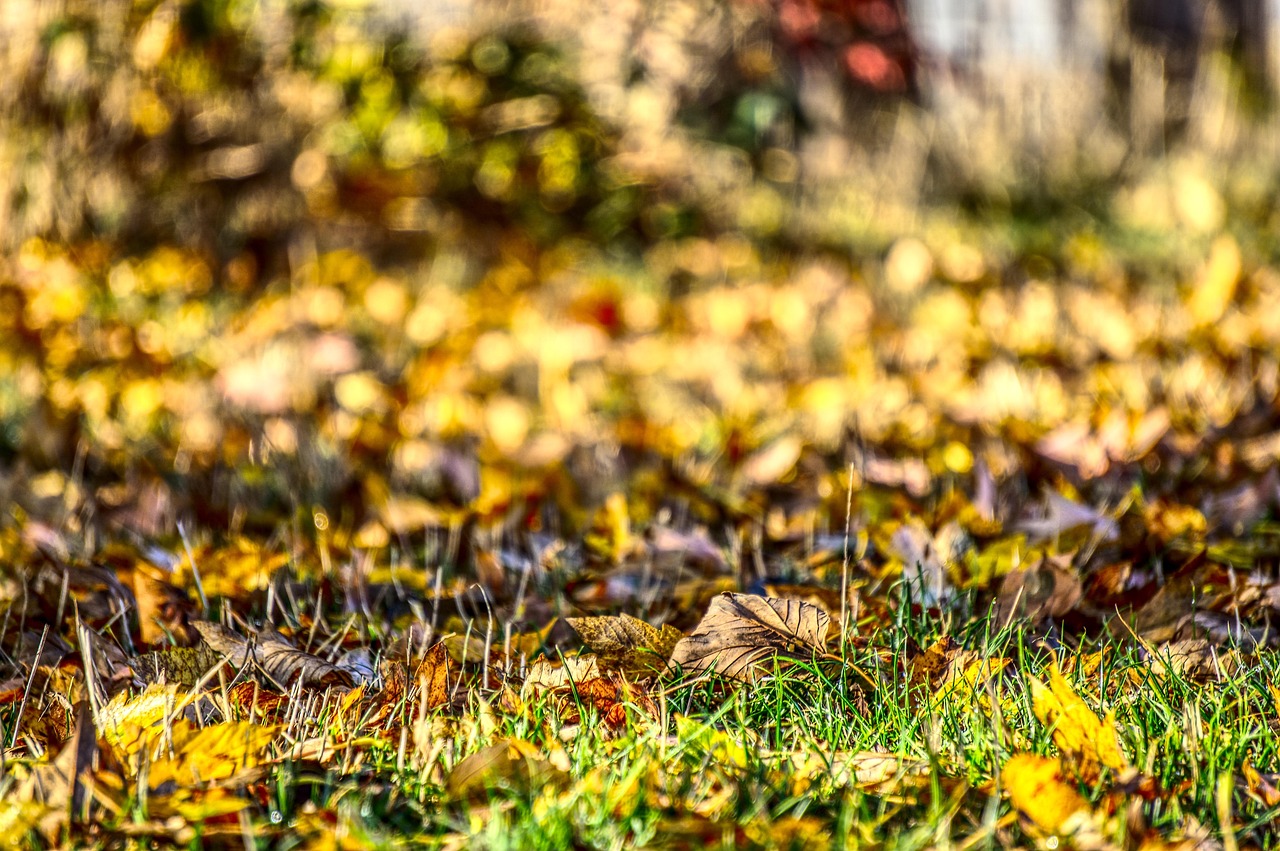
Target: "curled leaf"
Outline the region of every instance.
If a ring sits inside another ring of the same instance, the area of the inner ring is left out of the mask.
[[[264,629],[252,640],[241,637],[221,625],[207,621],[198,621],[193,624],[206,644],[238,667],[252,664],[274,684],[284,690],[297,680],[305,686],[321,687],[334,685],[350,687],[355,683],[349,672],[308,652],[296,648],[274,630]]]
[[[737,593],[724,593],[713,600],[708,611],[694,632],[676,644],[670,663],[692,673],[714,672],[730,678],[753,683],[772,659],[809,659],[822,651],[830,624],[830,616],[816,606],[796,600],[784,600]]]

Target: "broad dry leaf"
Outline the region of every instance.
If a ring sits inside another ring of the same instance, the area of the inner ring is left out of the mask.
[[[1120,537],[1119,521],[1105,511],[1073,500],[1053,490],[1047,490],[1045,494],[1045,502],[1040,510],[1021,519],[1016,525],[1016,529],[1027,534],[1030,542],[1056,541],[1063,547],[1062,540],[1072,534],[1083,535],[1084,540],[1103,541],[1113,541]]]
[[[725,593],[713,599],[707,613],[692,634],[678,642],[672,654],[671,665],[690,671],[714,671],[730,678],[752,681],[759,675],[766,660],[774,658],[806,658],[822,652],[830,622],[830,616],[818,607],[798,600],[787,600],[735,593]]]
[[[1270,807],[1280,806],[1280,776],[1275,774],[1263,775],[1246,759],[1242,767],[1242,773],[1244,782],[1249,794],[1261,800],[1265,806]]]
[[[1079,575],[1070,568],[1070,556],[1051,557],[1045,554],[1039,563],[1005,574],[997,594],[994,615],[996,625],[1003,627],[1016,617],[1036,622],[1043,618],[1061,618],[1073,610],[1084,596]]]
[[[264,629],[251,642],[220,625],[209,621],[198,621],[193,624],[207,645],[224,656],[234,665],[241,666],[252,663],[283,692],[296,681],[310,687],[339,686],[352,687],[354,682],[349,672],[310,653],[297,649],[274,630]]]
[[[600,677],[601,672],[595,655],[586,654],[579,656],[565,657],[561,663],[546,657],[541,657],[534,662],[525,678],[522,696],[526,697],[531,693],[543,692],[572,686],[572,684]]]
[[[15,799],[19,801],[34,801],[78,818],[83,813],[92,788],[93,765],[97,758],[98,749],[91,709],[87,700],[82,700],[75,707],[75,726],[72,734],[53,762],[37,765],[16,790]]]
[[[1129,764],[1121,749],[1114,716],[1109,713],[1105,719],[1100,719],[1094,712],[1074,691],[1054,663],[1049,670],[1049,686],[1032,677],[1028,677],[1032,695],[1032,708],[1037,717],[1051,731],[1055,743],[1064,755],[1079,760],[1082,776],[1089,781],[1096,779],[1100,766],[1119,771],[1128,768]]]
[[[136,679],[147,684],[177,684],[190,687],[196,685],[213,668],[222,662],[223,656],[206,643],[202,642],[194,647],[170,647],[163,650],[140,654],[131,658],[128,663]]]
[[[957,700],[977,708],[990,709],[989,695],[984,688],[988,682],[1000,676],[1012,663],[1004,657],[987,657],[975,652],[965,650],[948,636],[944,636],[909,661],[908,670],[911,699],[930,707],[940,707]]]
[[[943,636],[930,646],[911,659],[909,663],[909,680],[911,688],[925,687],[931,691],[941,687],[948,677],[952,662],[963,650],[950,636]]]
[[[730,678],[752,682],[759,676],[769,660],[812,658],[823,651],[831,617],[816,606],[796,600],[782,600],[738,593],[726,593],[716,598],[694,632],[677,643],[671,656],[671,664],[691,673],[714,672]]]
[[[1061,835],[1071,833],[1085,822],[1091,812],[1089,804],[1079,793],[1074,784],[1064,779],[1061,764],[1056,760],[1028,753],[1020,753],[1013,756],[1006,762],[1001,772],[1001,781],[1014,807],[1044,833]]]
[[[446,647],[442,641],[432,647],[417,669],[417,676],[423,701],[428,709],[434,709],[447,703],[449,699],[449,668],[450,658]]]
[[[606,678],[601,677],[584,681],[565,691],[558,703],[557,708],[562,722],[566,724],[581,723],[580,707],[591,706],[595,708],[605,726],[612,730],[620,729],[626,722],[625,702],[630,696],[626,689],[618,683]]]
[[[568,623],[594,652],[601,667],[619,671],[628,676],[648,676],[662,672],[676,645],[683,637],[683,633],[668,624],[658,628],[625,613],[615,617],[593,617],[565,618]]]

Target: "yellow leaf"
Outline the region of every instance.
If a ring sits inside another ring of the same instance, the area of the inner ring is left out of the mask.
[[[50,815],[58,814],[57,809],[36,801],[18,801],[12,797],[0,803],[0,842],[5,846],[14,848],[27,846],[41,825]]]
[[[148,784],[154,789],[171,780],[182,786],[228,780],[243,771],[259,765],[276,735],[277,727],[260,725],[248,721],[223,723],[199,729],[183,719],[173,724],[171,742],[161,739],[147,771]]]
[[[689,744],[694,751],[701,755],[709,756],[713,763],[728,766],[732,766],[744,771],[748,765],[748,753],[744,745],[726,733],[682,715],[676,715],[675,719],[678,740]]]
[[[1063,754],[1081,761],[1082,776],[1088,779],[1095,779],[1099,765],[1118,771],[1128,768],[1129,764],[1121,749],[1114,716],[1110,713],[1101,720],[1074,691],[1054,663],[1049,670],[1049,686],[1033,677],[1029,677],[1033,710],[1039,720],[1052,731],[1053,740]]]
[[[100,734],[122,759],[130,757],[159,738],[164,731],[157,723],[173,714],[191,699],[186,695],[178,696],[178,685],[165,685],[153,684],[136,697],[130,698],[124,693],[116,695],[99,713],[98,725]]]
[[[1197,326],[1214,323],[1221,318],[1234,297],[1242,266],[1240,249],[1230,235],[1222,235],[1214,242],[1210,255],[1200,279],[1188,302],[1188,309]]]
[[[1012,756],[1001,771],[1001,781],[1014,807],[1045,833],[1062,834],[1074,832],[1076,826],[1082,824],[1081,814],[1091,813],[1088,802],[1081,796],[1073,784],[1064,781],[1059,761],[1031,754],[1022,753]]]
[[[197,824],[204,821],[238,813],[250,805],[249,800],[231,793],[227,790],[215,789],[195,795],[193,800],[175,802],[173,810],[189,823]]]

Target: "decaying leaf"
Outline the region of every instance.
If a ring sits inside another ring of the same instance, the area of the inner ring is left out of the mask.
[[[171,647],[163,650],[144,653],[131,658],[129,662],[136,678],[145,684],[178,684],[186,686],[194,686],[213,668],[222,662],[223,656],[206,643],[202,642],[194,647]]]
[[[595,655],[567,656],[560,662],[542,656],[534,662],[526,676],[522,693],[531,691],[536,692],[552,690],[569,686],[575,683],[601,677],[601,672]]]
[[[831,617],[816,606],[796,600],[782,600],[738,593],[727,593],[714,598],[708,611],[692,634],[680,640],[672,651],[671,664],[691,673],[714,672],[729,678],[752,682],[765,671],[771,660],[812,658],[823,651]]]
[[[562,723],[573,724],[582,721],[578,706],[592,706],[599,712],[602,723],[611,730],[618,730],[625,726],[627,718],[626,703],[640,696],[633,693],[635,688],[622,681],[616,681],[598,676],[565,689],[557,707]],[[652,710],[652,702],[644,698]]]
[[[423,701],[427,709],[434,709],[447,703],[449,699],[449,668],[450,658],[444,643],[440,641],[430,649],[417,669],[417,677]]]
[[[145,768],[148,785],[160,795],[178,788],[240,782],[249,779],[265,759],[279,729],[273,725],[263,725],[248,721],[220,723],[200,728],[183,719],[179,719],[149,747],[133,755],[130,762],[136,776]]]
[[[71,736],[55,760],[49,763],[36,766],[18,789],[17,800],[35,801],[62,813],[65,820],[82,821],[87,814],[91,785],[90,779],[96,767],[98,749],[93,719],[88,701],[81,701],[75,708],[75,726]]]
[[[1107,541],[1116,539],[1119,535],[1119,523],[1109,513],[1073,500],[1053,490],[1047,490],[1042,508],[1037,512],[1030,514],[1019,521],[1016,528],[1027,534],[1032,541],[1056,540],[1075,533],[1089,540]]]
[[[883,794],[896,788],[904,781],[921,779],[927,776],[929,765],[927,760],[910,758],[888,752],[872,751],[827,753],[798,753],[790,755],[782,762],[783,778],[789,784],[792,794],[799,796],[821,790],[824,794],[847,785]]]
[[[251,664],[283,690],[296,681],[310,687],[339,686],[350,687],[355,684],[349,672],[310,653],[297,649],[276,632],[268,628],[257,634],[253,640],[242,638],[219,624],[207,621],[198,621],[193,624],[207,645],[227,658],[230,663],[239,667]]]
[[[940,687],[947,677],[954,659],[963,651],[951,636],[942,636],[935,643],[913,657],[908,664],[910,685],[914,688],[919,687],[935,690]]]
[[[1262,775],[1247,759],[1242,768],[1243,779],[1249,794],[1256,796],[1268,807],[1275,807],[1280,806],[1280,776],[1274,774]]]
[[[189,700],[189,696],[180,693],[177,685],[151,684],[141,694],[131,697],[124,693],[117,695],[99,711],[97,720],[98,732],[110,746],[122,752],[133,752],[140,746],[140,742],[163,731],[157,729],[158,724],[168,718],[172,718]]]
[[[663,671],[676,645],[683,637],[683,633],[667,624],[659,628],[626,614],[613,617],[589,617],[565,618],[569,624],[596,655],[599,665],[606,669],[617,670],[628,676],[649,676]]]
[[[914,705],[923,705],[926,711],[932,712],[955,701],[960,701],[966,706],[989,709],[991,701],[987,685],[998,678],[1010,665],[1009,659],[966,650],[948,636],[943,637],[911,659],[908,665],[909,696]]]

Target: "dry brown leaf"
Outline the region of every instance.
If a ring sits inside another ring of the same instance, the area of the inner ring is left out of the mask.
[[[943,636],[932,645],[911,659],[909,663],[909,681],[912,687],[925,687],[932,691],[940,687],[946,679],[953,660],[961,653],[962,649],[950,636]]]
[[[599,664],[602,668],[616,670],[628,676],[644,677],[660,673],[664,670],[675,646],[683,637],[683,632],[669,625],[655,627],[626,613],[616,616],[566,618],[566,620],[596,655]]]
[[[530,668],[521,693],[547,691],[567,687],[577,682],[581,682],[599,677],[601,673],[595,655],[588,655],[565,657],[561,663],[543,656],[537,659]]]
[[[1273,774],[1262,775],[1247,758],[1242,767],[1242,775],[1249,793],[1263,802],[1266,807],[1280,807],[1280,775]]]
[[[98,750],[94,724],[88,701],[80,701],[75,708],[75,726],[72,734],[55,760],[50,763],[36,766],[16,791],[16,799],[22,801],[35,801],[60,811],[73,821],[80,821],[86,814],[90,785],[89,781],[98,758]]]
[[[1026,569],[1013,571],[1005,575],[997,595],[994,615],[996,625],[1002,627],[1015,617],[1036,621],[1044,617],[1061,618],[1073,610],[1083,598],[1083,589],[1078,575],[1070,569],[1070,556],[1056,559],[1046,555],[1039,563]]]
[[[153,647],[167,644],[171,635],[178,635],[182,641],[194,640],[196,635],[189,622],[194,607],[185,593],[169,581],[169,572],[146,561],[137,559],[130,573],[133,593],[137,603],[139,630],[142,644]]]
[[[416,671],[423,701],[428,709],[434,709],[447,703],[449,699],[449,669],[450,657],[443,642],[439,642],[430,649]]]
[[[146,684],[179,684],[193,687],[213,668],[222,662],[223,656],[203,641],[194,648],[170,647],[163,650],[140,654],[130,659],[129,664],[136,679]]]
[[[830,616],[816,606],[796,600],[782,600],[738,593],[726,593],[716,598],[694,632],[677,643],[671,656],[671,664],[690,673],[714,672],[729,678],[752,682],[765,671],[769,660],[811,658],[822,653],[830,623]]]
[[[312,654],[295,648],[274,630],[264,628],[252,642],[211,621],[198,621],[193,624],[207,645],[217,652],[227,657],[230,663],[239,667],[252,664],[283,691],[297,680],[309,687],[339,686],[352,687],[354,682],[349,672]]]
[[[833,790],[848,786],[885,794],[899,787],[904,781],[926,777],[929,767],[928,761],[877,751],[826,753],[794,753],[782,762],[779,778],[795,796],[815,793],[828,794]]]

